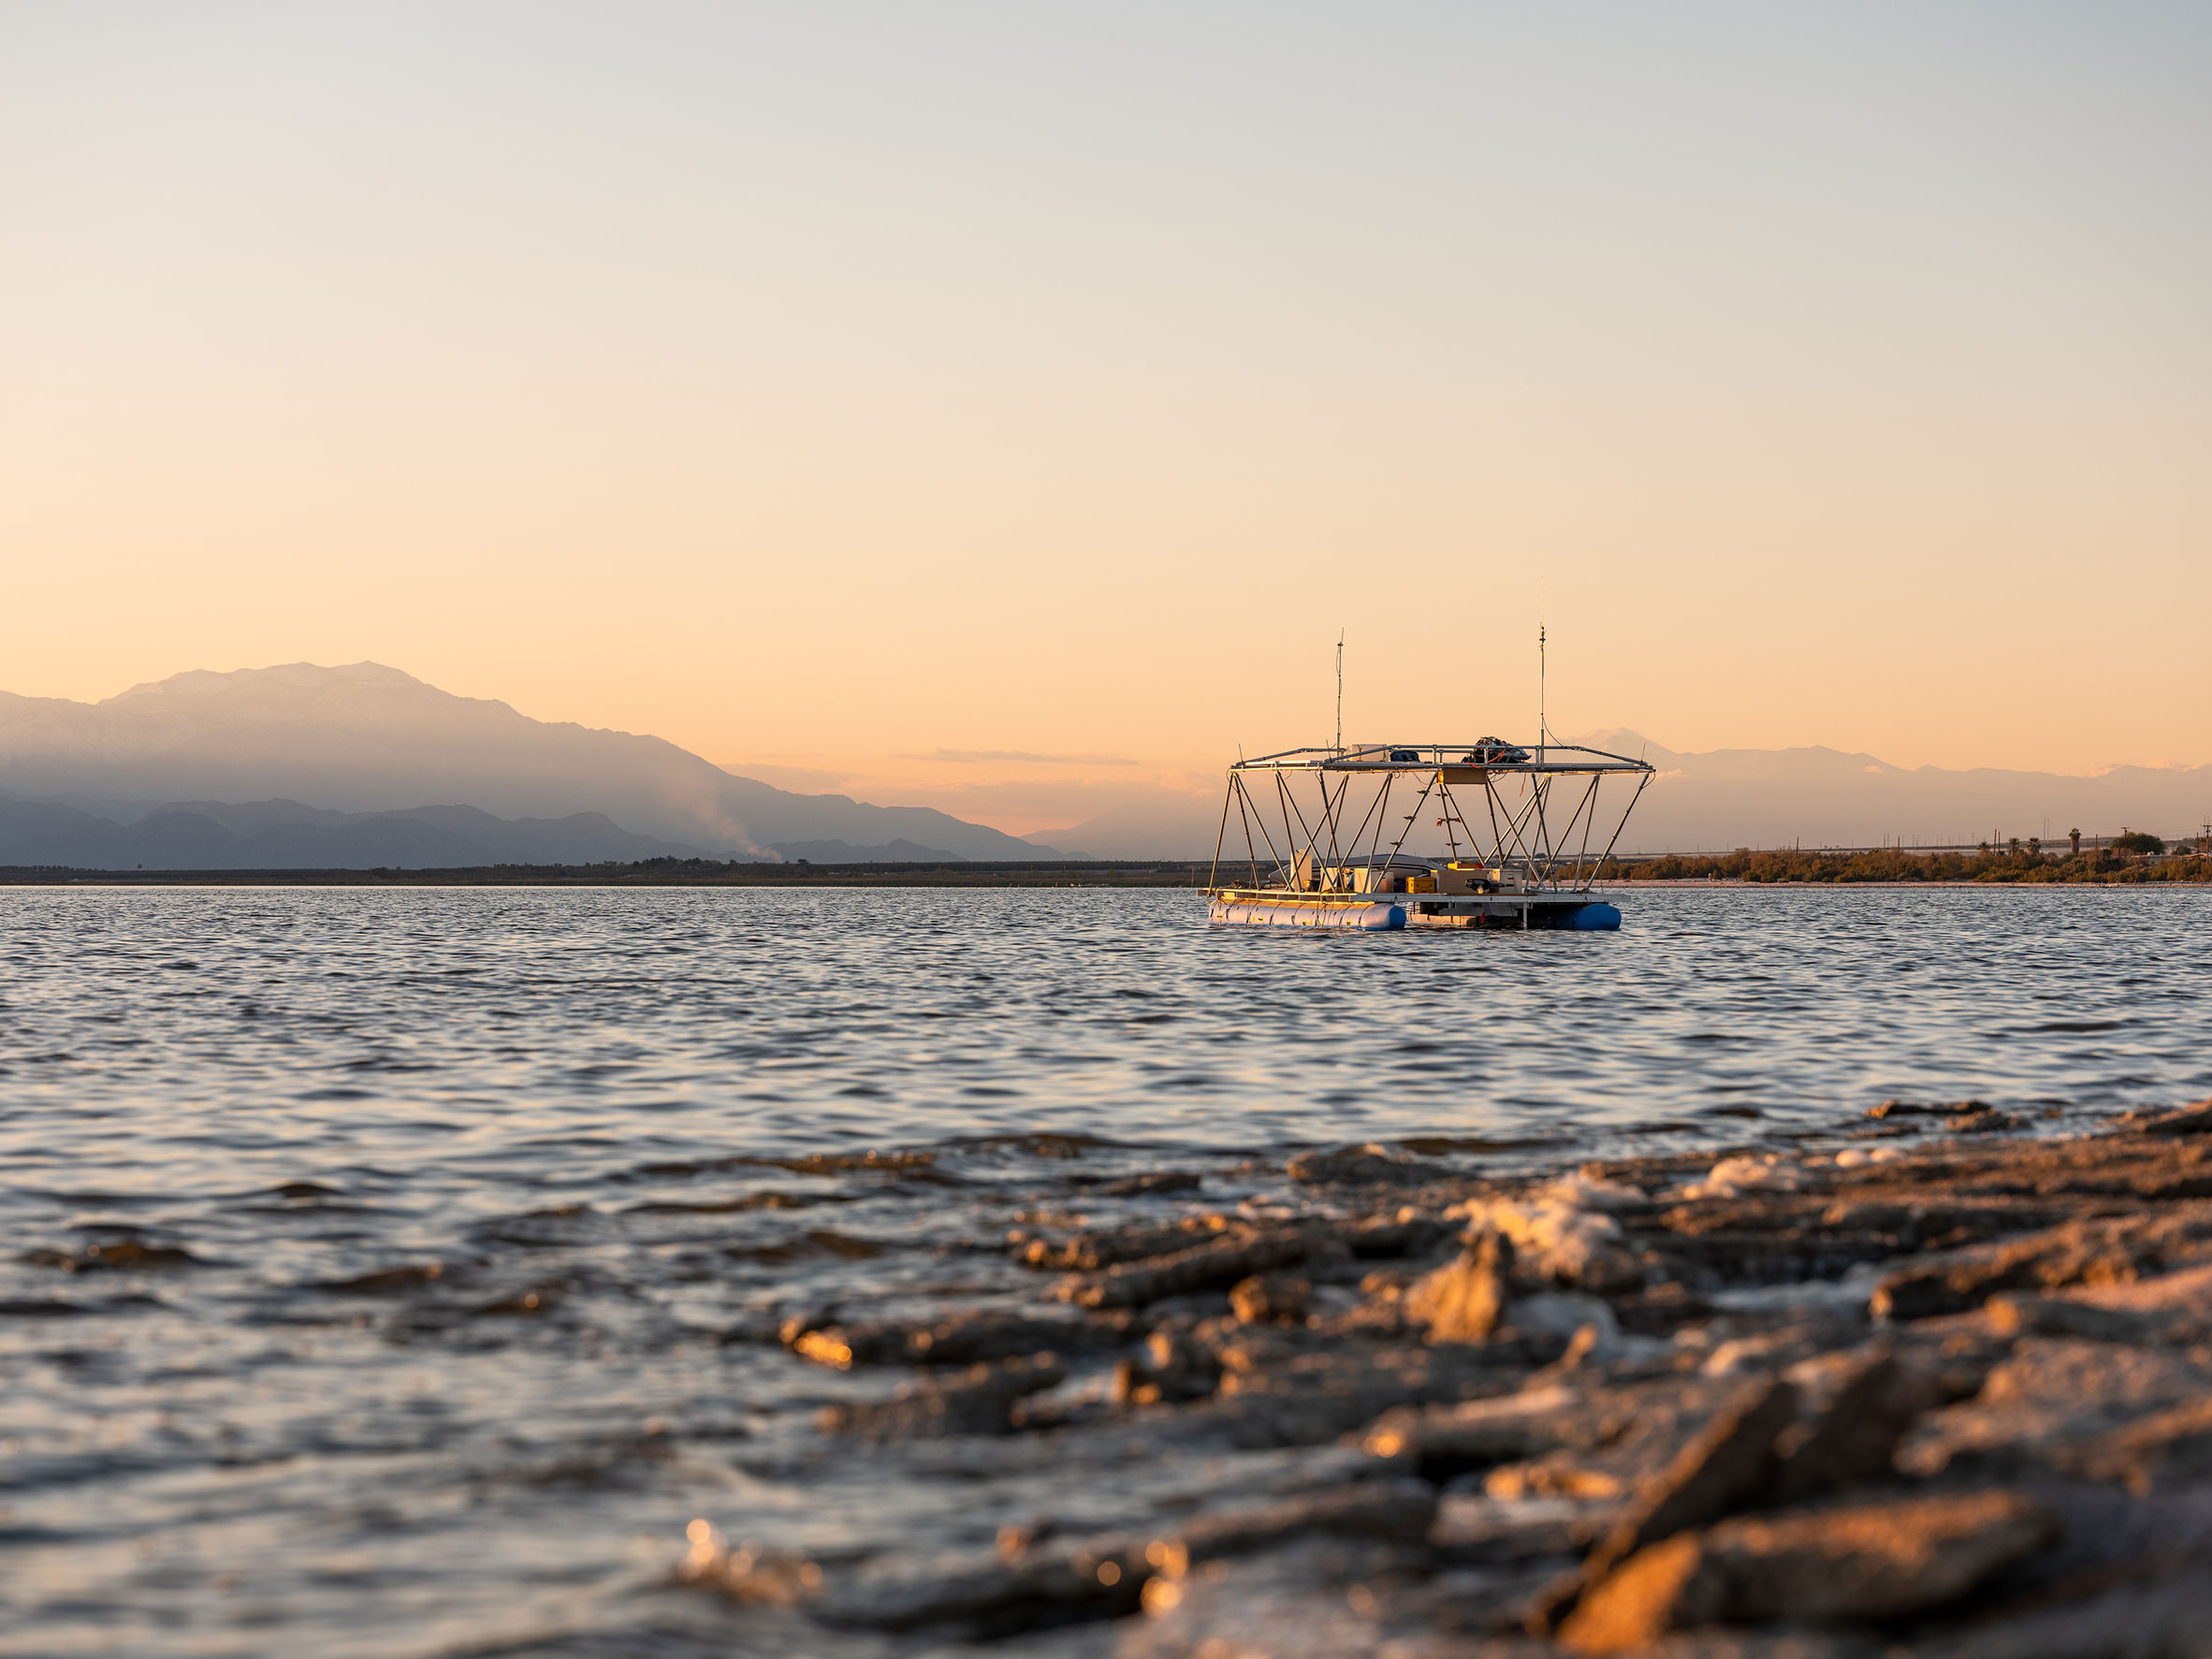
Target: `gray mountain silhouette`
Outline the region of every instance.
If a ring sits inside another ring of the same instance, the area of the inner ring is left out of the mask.
[[[449,833],[474,839],[462,820],[434,816],[474,810],[494,821],[564,821],[597,813],[613,832],[721,857],[780,858],[780,842],[842,842],[863,851],[906,842],[935,856],[1009,859],[1051,856],[1050,851],[930,808],[877,807],[840,795],[800,795],[733,775],[662,738],[530,719],[502,702],[455,696],[386,666],[366,662],[333,668],[304,663],[229,673],[186,672],[95,704],[0,693],[0,790],[19,803],[62,803],[129,830],[162,803],[200,802],[186,814],[231,836],[303,835],[309,827],[367,838]],[[373,828],[266,816],[271,802],[302,803],[338,814],[408,818]],[[598,830],[531,830],[548,845],[607,845]],[[467,802],[467,807],[424,808],[424,802]],[[218,802],[255,803],[210,813]],[[178,824],[179,837],[208,833]]]

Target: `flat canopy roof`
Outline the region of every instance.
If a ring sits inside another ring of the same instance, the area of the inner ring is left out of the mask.
[[[1230,770],[1309,770],[1337,772],[1418,773],[1441,769],[1476,768],[1485,772],[1514,774],[1653,774],[1656,769],[1647,762],[1577,746],[1508,744],[1494,737],[1473,742],[1369,745],[1353,748],[1302,748],[1234,763]],[[1483,758],[1518,751],[1523,758]]]

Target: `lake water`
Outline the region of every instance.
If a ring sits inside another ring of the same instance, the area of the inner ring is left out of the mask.
[[[1712,890],[1632,891],[1620,934],[1356,935],[1207,927],[1191,894],[1081,890],[4,890],[0,903],[0,1653],[720,1652],[739,1640],[739,1614],[663,1581],[692,1516],[831,1554],[989,1536],[1008,1497],[824,1456],[808,1425],[813,1406],[885,1386],[811,1368],[756,1338],[792,1310],[869,1312],[1035,1293],[1003,1249],[1007,1216],[1128,1170],[1201,1171],[1208,1203],[1264,1202],[1290,1146],[1394,1138],[1478,1164],[1825,1135],[1883,1099],[1981,1099],[2065,1121],[2079,1113],[2212,1095],[2212,894],[2139,889]]]

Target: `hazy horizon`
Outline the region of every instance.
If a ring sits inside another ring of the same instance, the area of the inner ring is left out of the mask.
[[[313,864],[325,831],[397,847],[403,826],[341,827],[340,816],[463,806],[538,826],[438,819],[438,833],[488,836],[502,848],[591,848],[614,857],[685,851],[793,858],[956,856],[1001,860],[1068,852],[1113,858],[1197,857],[1211,851],[1219,824],[1220,770],[1178,787],[1154,779],[1071,783],[1058,801],[1009,780],[980,792],[982,807],[902,790],[827,789],[819,779],[755,775],[717,764],[656,735],[537,720],[502,700],[460,698],[391,665],[361,662],[180,674],[95,704],[25,699],[0,689],[0,797],[43,802],[126,824],[163,803],[308,804],[317,814],[249,812],[245,831],[313,821],[322,827],[292,836],[298,856]],[[1678,851],[1745,845],[1970,844],[2082,829],[2094,837],[2128,826],[2190,835],[2212,811],[2212,767],[2110,767],[2076,772],[1899,768],[1873,754],[1818,747],[1682,752],[1648,734],[1617,729],[1552,736],[1649,758],[1658,769],[1621,843],[1624,851]],[[140,843],[73,819],[16,813],[0,863],[64,863]],[[207,856],[254,856],[203,828],[159,843],[157,857],[204,844]],[[951,753],[940,758],[958,766],[1051,765],[1055,756]],[[1111,755],[1065,757],[1107,771],[1124,763]],[[1022,825],[1058,804],[1063,815],[1041,830]],[[410,846],[429,847],[431,831],[409,827]],[[1414,742],[1446,733],[1365,735]],[[598,826],[552,826],[578,813]]]
[[[860,5],[811,9],[399,5],[349,14],[245,5],[0,9],[0,535],[13,554],[0,647],[8,690],[87,701],[184,667],[373,660],[546,719],[651,734],[769,783],[919,804],[1029,834],[1077,823],[1133,792],[1195,793],[1230,754],[1313,741],[1332,724],[1333,641],[1346,632],[1346,732],[1532,731],[1538,621],[1549,629],[1552,729],[1636,728],[1687,752],[1818,745],[1910,766],[2079,770],[2212,760],[2199,633],[2212,601],[2212,15],[2196,8],[1613,8]]]

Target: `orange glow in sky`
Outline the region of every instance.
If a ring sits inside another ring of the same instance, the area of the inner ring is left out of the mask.
[[[778,783],[933,804],[1023,832],[1076,821],[1101,789],[1213,781],[1230,754],[1326,739],[1337,631],[1347,636],[1346,735],[1527,736],[1535,722],[1535,627],[1549,627],[1553,728],[1633,727],[1678,749],[1825,743],[1901,763],[2085,771],[2108,763],[2212,761],[2205,687],[2212,556],[2212,13],[2178,7],[1915,8],[954,5],[29,7],[0,15],[0,689],[92,700],[182,669],[371,659],[539,717],[655,733]]]

